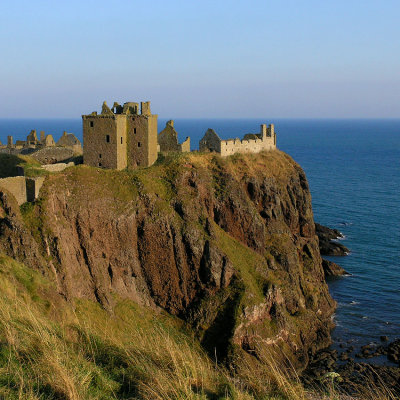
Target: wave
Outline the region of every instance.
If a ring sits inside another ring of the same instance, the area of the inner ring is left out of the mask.
[[[354,224],[352,222],[342,221],[338,223],[339,225],[344,226],[350,226]]]

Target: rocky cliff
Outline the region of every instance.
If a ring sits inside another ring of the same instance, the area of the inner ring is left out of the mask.
[[[156,310],[162,309],[188,322],[210,354],[235,366],[243,362],[258,364],[271,351],[282,360],[287,360],[302,369],[313,352],[330,343],[331,318],[335,304],[330,296],[324,278],[313,218],[310,193],[304,172],[290,157],[279,151],[258,154],[238,155],[224,159],[211,155],[191,154],[167,157],[150,168],[119,172],[79,166],[48,177],[35,204],[25,204],[20,211],[10,193],[0,191],[0,248],[9,255],[40,271],[54,280],[61,295],[73,302],[75,298],[87,298],[98,302],[111,313],[116,298],[127,298]]]

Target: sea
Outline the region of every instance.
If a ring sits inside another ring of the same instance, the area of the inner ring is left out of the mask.
[[[302,166],[306,173],[310,186],[315,221],[341,231],[344,237],[341,242],[351,250],[347,257],[329,257],[352,275],[329,281],[330,292],[338,304],[334,319],[337,326],[332,333],[335,346],[351,343],[356,347],[373,342],[378,343],[381,335],[388,336],[390,341],[400,337],[400,119],[366,119],[362,120],[320,119],[273,119],[277,136],[277,145]],[[241,137],[246,133],[259,132],[259,125],[269,119],[175,119],[175,126],[181,141],[190,136],[193,149],[197,149],[199,140],[208,128],[213,128],[223,139]],[[64,130],[73,133],[82,140],[82,125],[80,119],[0,119],[0,142],[6,143],[7,135],[13,135],[15,139],[24,139],[31,129],[42,130],[58,139]],[[159,119],[159,130],[163,129],[166,119]]]

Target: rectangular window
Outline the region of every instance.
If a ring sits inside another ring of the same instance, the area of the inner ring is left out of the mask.
[[[101,167],[103,165],[100,163],[98,163],[98,166]]]
[[[94,122],[92,121],[90,121],[90,127],[94,127]]]
[[[141,142],[138,142],[138,147],[141,147]]]
[[[123,144],[123,138],[121,136],[120,141],[121,139],[121,144]]]
[[[102,158],[102,154],[99,154],[99,158]]]
[[[136,128],[134,128],[134,134],[136,134]]]
[[[106,142],[109,143],[110,143],[110,135],[106,135]]]

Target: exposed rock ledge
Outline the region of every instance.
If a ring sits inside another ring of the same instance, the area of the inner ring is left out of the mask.
[[[41,198],[33,205],[22,207],[22,214],[11,195],[4,191],[0,194],[0,250],[51,277],[64,297],[70,301],[82,297],[97,301],[112,312],[114,296],[124,297],[156,309],[162,309],[183,319],[191,325],[204,346],[212,354],[237,366],[244,362],[256,365],[264,355],[274,351],[300,369],[306,365],[311,355],[330,343],[331,316],[336,306],[325,281],[313,218],[309,188],[304,172],[290,157],[278,150],[267,153],[239,155],[225,159],[212,155],[191,154],[171,157],[150,168],[118,172],[79,166],[48,177],[41,191]]]
[[[324,259],[322,259],[322,266],[325,274],[325,278],[339,277],[340,276],[350,275],[350,274],[337,264],[331,261]]]
[[[319,241],[320,252],[322,256],[345,256],[349,254],[350,250],[346,247],[340,243],[339,243],[334,239],[344,238],[340,231],[326,227],[317,223],[315,224],[316,234],[318,235]]]

